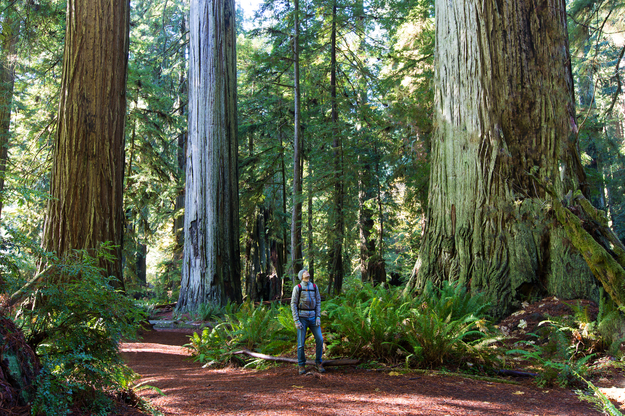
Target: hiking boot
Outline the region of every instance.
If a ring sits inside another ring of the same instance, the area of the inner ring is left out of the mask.
[[[316,366],[317,371],[320,373],[324,373],[326,372],[325,368],[324,368],[322,363],[317,363]]]
[[[299,375],[302,375],[306,373],[306,371],[305,366],[299,366]]]

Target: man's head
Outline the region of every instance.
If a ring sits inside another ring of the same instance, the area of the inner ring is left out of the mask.
[[[301,270],[300,270],[298,275],[299,279],[304,281],[308,281],[310,277],[309,273],[307,269],[303,269]]]

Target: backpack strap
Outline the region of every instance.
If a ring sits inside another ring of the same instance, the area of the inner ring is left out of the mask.
[[[299,309],[301,294],[302,286],[301,288],[301,283],[296,286],[299,288],[297,299],[297,303],[298,315],[299,313]]]

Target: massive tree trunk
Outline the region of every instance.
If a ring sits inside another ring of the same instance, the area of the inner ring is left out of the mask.
[[[296,282],[296,276],[303,266],[302,255],[302,179],[302,162],[303,148],[301,126],[301,101],[299,55],[299,0],[294,0],[294,30],[293,49],[294,71],[294,152],[293,165],[294,169],[293,184],[293,206],[291,228],[291,259],[293,270],[292,281]]]
[[[233,0],[216,1],[206,0],[192,0],[190,6],[189,115],[189,138],[187,153],[184,230],[185,234],[181,287],[178,310],[192,309],[202,303],[224,305],[229,301],[240,302],[242,297],[240,275],[238,176],[236,100],[236,64],[235,5]]]
[[[443,280],[458,281],[476,291],[485,291],[491,296],[497,314],[506,313],[525,299],[550,294],[565,298],[597,298],[597,283],[584,260],[568,239],[553,213],[549,196],[539,182],[551,184],[559,197],[580,187],[586,193],[585,178],[578,155],[573,94],[564,0],[546,0],[538,4],[529,0],[479,1],[459,0],[436,2],[437,35],[436,112],[437,130],[433,144],[427,223],[421,252],[407,291],[420,288],[429,280],[439,283]]]
[[[14,18],[12,7],[7,7],[4,12],[2,25],[0,59],[0,218],[4,199],[3,195],[7,164],[10,133],[10,120],[15,78],[15,56],[19,30],[19,21]]]
[[[126,77],[129,31],[129,0],[68,0],[67,5],[67,18],[62,82],[50,193],[42,243],[45,250],[56,252],[60,257],[74,249],[94,250],[103,242],[110,242],[115,246],[112,250],[114,261],[102,261],[106,273],[122,282],[121,251],[124,220],[122,192],[124,168],[124,132],[126,112]]]

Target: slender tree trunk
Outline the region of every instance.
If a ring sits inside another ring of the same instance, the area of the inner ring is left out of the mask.
[[[115,246],[112,252],[115,260],[102,262],[108,276],[116,277],[122,285],[122,241],[124,222],[122,193],[124,170],[124,132],[126,113],[126,77],[129,31],[129,0],[68,0],[62,84],[50,190],[51,196],[48,205],[42,244],[45,250],[55,252],[61,257],[75,249],[95,250],[102,242],[110,242]]]
[[[180,193],[176,197],[174,210],[177,215],[174,220],[173,228],[176,244],[174,252],[174,259],[180,259],[183,257],[184,241],[184,215],[180,213],[184,211],[185,196],[184,187],[181,185],[185,183],[184,177],[186,168],[186,149],[188,138],[188,131],[184,131],[179,134],[177,142],[177,164],[179,179],[177,180],[181,187]],[[178,99],[179,114],[185,117],[187,109],[185,102],[184,95],[188,95],[188,83],[183,71],[180,76],[179,87],[181,94]],[[183,36],[187,31],[185,19],[182,19],[180,31]]]
[[[283,133],[281,127],[278,128],[278,133],[282,150],[281,157],[281,166],[282,194],[282,212],[287,216],[287,189],[288,189],[286,177],[286,170],[285,155],[283,137]],[[283,256],[284,260],[288,259],[287,229],[283,226]],[[292,283],[296,283],[296,274],[291,272],[291,279]],[[284,278],[282,284],[284,288]]]
[[[293,206],[291,228],[291,259],[294,279],[303,266],[302,255],[302,178],[303,176],[301,166],[303,150],[303,146],[301,134],[301,102],[299,52],[299,0],[294,0],[294,27],[293,50],[294,74],[294,153],[293,164],[294,168],[293,181]]]
[[[313,228],[313,173],[312,166],[309,159],[308,166],[308,177],[307,186],[308,190],[307,201],[307,229],[308,238],[307,245],[308,269],[310,276],[310,280],[314,283],[315,269],[315,256]]]
[[[136,270],[137,280],[140,285],[146,286],[147,282],[147,246],[139,241],[137,245],[136,256]]]
[[[550,197],[539,182],[551,184],[560,197],[579,188],[586,192],[585,177],[578,155],[572,81],[564,0],[546,0],[538,4],[531,0],[436,1],[437,36],[435,104],[437,131],[434,137],[426,230],[417,266],[418,272],[409,282],[406,291],[420,288],[429,280],[439,284],[442,280],[456,281],[489,294],[499,315],[507,313],[523,300],[549,294],[564,298],[596,298],[598,292],[596,282],[584,260],[572,246],[551,210]]]
[[[337,28],[337,5],[335,0],[333,4],[331,38],[331,119],[333,126],[334,136],[332,145],[334,153],[334,168],[335,172],[334,177],[333,214],[331,217],[332,224],[330,256],[329,257],[329,282],[328,293],[332,293],[339,294],[342,288],[344,269],[342,255],[343,236],[344,230],[343,201],[342,147],[338,121],[337,82],[336,42]]]
[[[215,1],[207,0],[192,0],[190,6],[189,139],[187,150],[186,188],[185,195],[185,237],[181,287],[178,310],[192,309],[203,303],[224,305],[229,301],[240,302],[242,298],[240,275],[239,223],[237,145],[236,95],[235,7],[234,0]]]
[[[376,237],[374,233],[374,211],[371,205],[376,195],[378,179],[372,169],[372,164],[377,157],[377,146],[372,142],[370,147],[371,138],[364,134],[362,128],[367,124],[366,113],[368,106],[367,82],[364,74],[358,74],[358,96],[357,109],[359,116],[359,124],[357,128],[363,151],[358,157],[358,196],[359,210],[358,223],[360,246],[360,268],[362,281],[374,284],[386,282],[385,262],[383,257],[376,249]],[[360,40],[358,50],[358,57],[364,60],[365,52],[365,20],[364,1],[358,0],[354,7],[354,14],[357,19],[356,28],[356,35]]]
[[[0,59],[0,218],[2,212],[4,196],[3,196],[7,165],[10,134],[10,120],[15,78],[15,61],[16,47],[19,34],[19,22],[13,18],[11,7],[5,10],[2,25]]]

